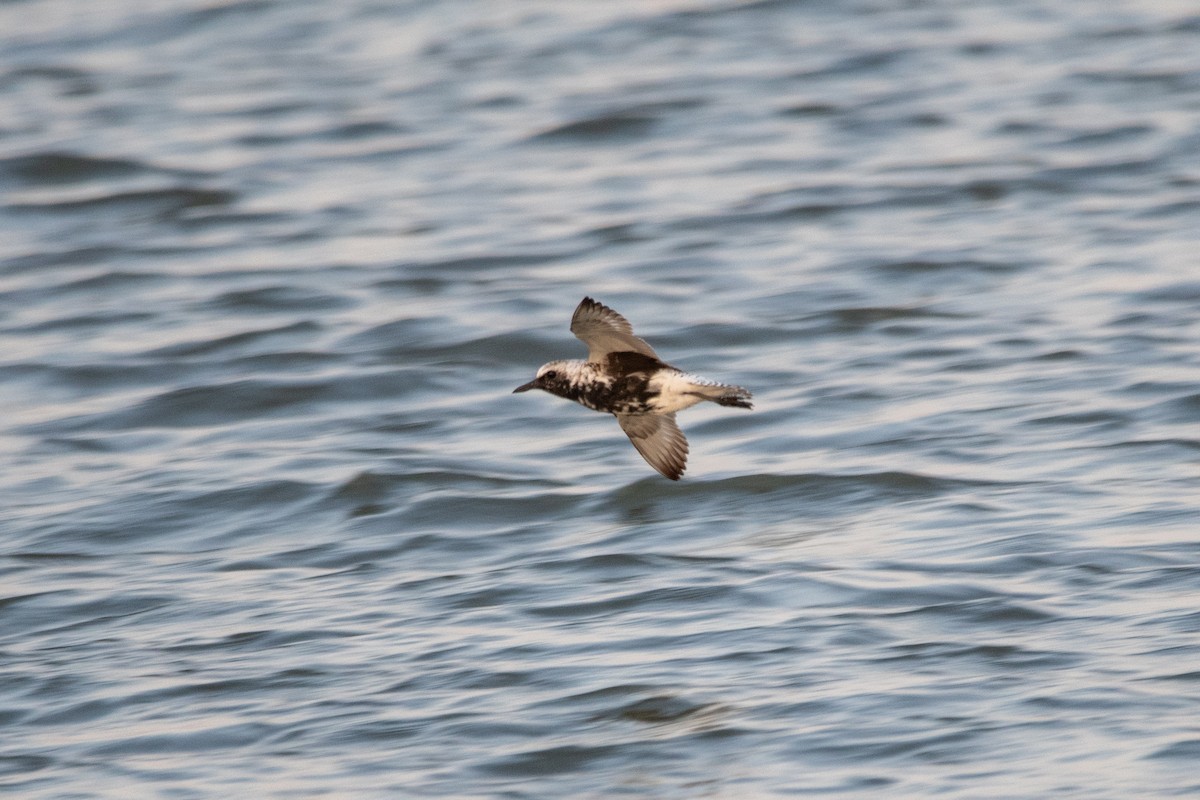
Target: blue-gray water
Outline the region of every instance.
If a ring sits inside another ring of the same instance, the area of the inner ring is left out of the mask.
[[[0,15],[0,795],[25,798],[378,798],[1168,797],[1200,794],[1200,7],[1188,2],[399,2],[8,0]],[[650,471],[611,419],[542,394],[510,395],[545,360],[584,354],[566,324],[585,293],[616,307],[673,364],[754,389],[756,411],[697,407],[679,418],[693,445],[689,473],[676,485]]]

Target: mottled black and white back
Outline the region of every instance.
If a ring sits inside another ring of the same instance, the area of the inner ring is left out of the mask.
[[[667,478],[678,481],[686,467],[688,443],[675,421],[675,413],[704,401],[726,406],[751,409],[751,392],[739,386],[724,384],[684,372],[662,361],[647,343],[635,335],[629,322],[618,312],[586,296],[576,309],[572,318],[571,331],[588,346],[588,360],[557,360],[543,365],[533,380],[515,389],[513,393],[539,389],[579,403],[593,410],[614,414],[635,447],[648,463]]]

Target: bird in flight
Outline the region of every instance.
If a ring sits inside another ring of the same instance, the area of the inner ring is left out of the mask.
[[[533,380],[516,388],[514,394],[536,389],[577,402],[590,409],[613,414],[639,453],[657,471],[671,480],[679,480],[686,468],[688,442],[675,421],[675,413],[703,401],[709,401],[725,406],[751,409],[751,392],[739,386],[723,384],[684,372],[662,361],[645,341],[634,335],[630,324],[620,313],[586,296],[574,312],[569,330],[588,346],[588,360],[556,360],[542,365]]]

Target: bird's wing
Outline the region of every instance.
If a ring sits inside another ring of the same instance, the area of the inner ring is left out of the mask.
[[[688,452],[687,440],[675,421],[675,413],[667,414],[616,414],[617,420],[637,450],[648,463],[664,476],[672,480],[679,480],[685,471]]]
[[[635,352],[657,360],[657,354],[645,341],[634,335],[630,323],[618,312],[586,296],[576,309],[572,318],[570,331],[587,345],[589,351],[588,358],[590,362],[603,364],[611,352]]]

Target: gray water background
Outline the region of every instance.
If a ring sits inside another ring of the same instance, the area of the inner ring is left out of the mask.
[[[404,2],[8,0],[0,12],[0,796],[28,798],[385,798],[1164,797],[1200,795],[1200,11],[1195,2]],[[754,389],[756,411],[699,407],[680,416],[693,448],[688,475],[676,485],[652,473],[610,419],[545,395],[509,395],[545,360],[583,355],[566,323],[585,293],[620,309],[672,364]]]

